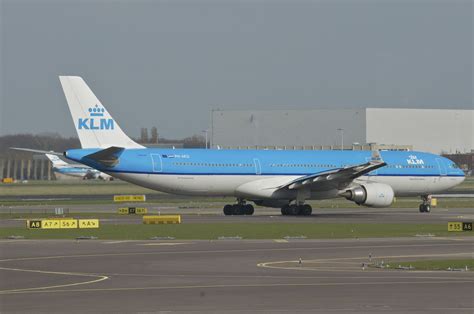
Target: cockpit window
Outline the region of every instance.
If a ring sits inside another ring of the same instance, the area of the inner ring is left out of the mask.
[[[459,166],[458,168],[457,164],[454,163],[450,166],[455,169],[459,169]]]

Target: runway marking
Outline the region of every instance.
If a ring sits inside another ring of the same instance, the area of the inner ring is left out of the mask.
[[[229,279],[240,278],[248,278],[253,279],[257,278],[262,279],[299,279],[303,280],[324,279],[334,279],[334,276],[307,276],[309,275],[301,276],[273,275],[211,275],[207,274],[201,275],[177,274],[157,274],[113,273],[105,273],[102,275],[117,277],[121,276],[128,277],[158,277],[181,278],[225,278]],[[380,275],[380,273],[372,273],[372,275],[367,275],[363,276],[359,275],[351,276],[344,276],[344,279],[391,279],[395,278],[400,279],[414,279],[447,280],[451,280],[466,279],[464,278],[457,278],[442,276],[425,276],[427,275],[419,276],[414,275],[404,276],[397,275],[397,277]],[[438,271],[433,273],[439,273]]]
[[[21,242],[25,242],[32,241],[32,239],[9,239],[7,240],[0,240],[0,244],[5,244],[3,243],[10,244]]]
[[[434,281],[422,281],[418,282],[410,281],[391,281],[363,282],[349,282],[327,283],[286,283],[264,284],[233,284],[225,285],[227,284],[215,285],[188,285],[178,286],[158,287],[154,286],[150,287],[127,287],[105,288],[77,289],[55,290],[43,290],[21,291],[11,291],[2,294],[17,294],[40,293],[61,293],[84,292],[124,291],[157,290],[190,289],[213,289],[220,288],[218,289],[227,288],[257,288],[280,287],[303,287],[326,286],[358,286],[381,285],[385,286],[390,285],[419,284],[449,284],[474,283],[474,280],[444,280]]]
[[[471,240],[471,241],[473,240],[464,238],[446,237],[437,237],[437,239],[445,240],[454,241],[466,241]]]
[[[191,244],[189,243],[181,243],[166,242],[162,243],[150,243],[138,244],[136,245],[145,246],[171,246],[180,245]]]
[[[309,251],[332,250],[357,249],[362,249],[366,248],[371,250],[379,248],[405,248],[428,247],[438,247],[447,246],[451,247],[458,246],[463,246],[467,245],[463,243],[437,243],[435,244],[419,244],[389,245],[365,245],[359,246],[355,245],[349,246],[312,247],[284,248],[275,248],[267,249],[263,248],[255,249],[244,249],[214,250],[202,250],[180,251],[141,252],[117,253],[87,254],[65,255],[34,257],[10,258],[0,260],[0,262],[36,260],[59,259],[93,257],[133,256],[140,255],[178,254],[183,254],[228,253],[239,253],[285,251]]]
[[[95,283],[109,279],[109,276],[82,273],[64,272],[45,271],[39,270],[24,269],[12,268],[0,267],[0,270],[14,271],[47,274],[62,275],[71,276],[94,277],[98,279],[86,281],[67,284],[48,286],[35,287],[27,288],[16,289],[0,290],[0,294],[6,294],[11,293],[33,291],[51,289],[68,287],[82,285],[91,284]]]
[[[127,243],[132,241],[130,240],[123,240],[119,241],[112,241],[102,242],[102,244],[112,244]]]

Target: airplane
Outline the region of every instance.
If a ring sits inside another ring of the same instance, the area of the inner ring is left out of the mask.
[[[94,179],[109,180],[113,180],[113,177],[107,174],[101,172],[97,170],[82,164],[71,164],[61,159],[57,155],[51,154],[45,154],[46,156],[51,162],[53,166],[53,170],[56,174],[74,177],[79,177],[83,179]]]
[[[42,153],[49,159],[52,164],[52,169],[58,179],[62,176],[81,178],[85,180],[90,179],[113,180],[113,177],[107,174],[85,165],[81,164],[72,164],[65,161],[58,157],[64,154],[52,151],[47,151],[24,148],[10,147],[12,149],[22,151],[27,151],[37,153]]]
[[[210,196],[230,196],[236,198],[236,203],[224,205],[223,211],[225,215],[252,215],[255,207],[247,202],[262,206],[280,208],[282,215],[311,215],[313,209],[305,201],[343,197],[361,206],[375,207],[389,207],[397,196],[421,196],[420,212],[431,212],[431,195],[451,188],[463,182],[465,178],[463,171],[452,161],[439,155],[416,151],[369,151],[243,150],[189,149],[169,149],[147,148],[135,142],[126,135],[81,77],[73,76],[59,76],[60,80],[82,148],[65,150],[64,156],[122,180],[151,189],[174,194]]]
[[[61,159],[57,155],[49,154],[44,154],[51,162],[53,167],[52,168],[55,173],[58,177],[62,175],[66,176],[75,177],[85,178],[93,171],[98,172],[98,171],[89,167],[85,166],[81,164],[77,165],[73,164],[69,164]]]

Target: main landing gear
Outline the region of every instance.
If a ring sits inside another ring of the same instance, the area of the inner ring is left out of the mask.
[[[253,215],[254,211],[254,207],[250,204],[245,204],[245,202],[241,200],[239,200],[238,204],[229,205],[231,204],[229,204],[224,206],[223,211],[225,215]]]
[[[424,212],[429,213],[431,210],[431,196],[429,195],[424,195],[422,196],[421,196],[423,203],[419,205],[419,210],[420,212]]]
[[[295,216],[299,215],[304,216],[310,216],[312,213],[312,208],[310,205],[306,204],[300,205],[293,204],[291,205],[286,205],[281,208],[281,211],[282,215],[288,215]]]

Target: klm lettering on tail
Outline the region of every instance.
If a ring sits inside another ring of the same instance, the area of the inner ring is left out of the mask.
[[[94,120],[94,118],[79,118],[78,121],[78,129],[93,130],[113,130],[114,128],[114,120],[110,119],[106,119]]]
[[[78,129],[91,130],[114,130],[114,120],[109,118],[103,118],[105,110],[104,108],[100,108],[97,104],[95,106],[88,109],[90,117],[88,118],[78,118]]]

